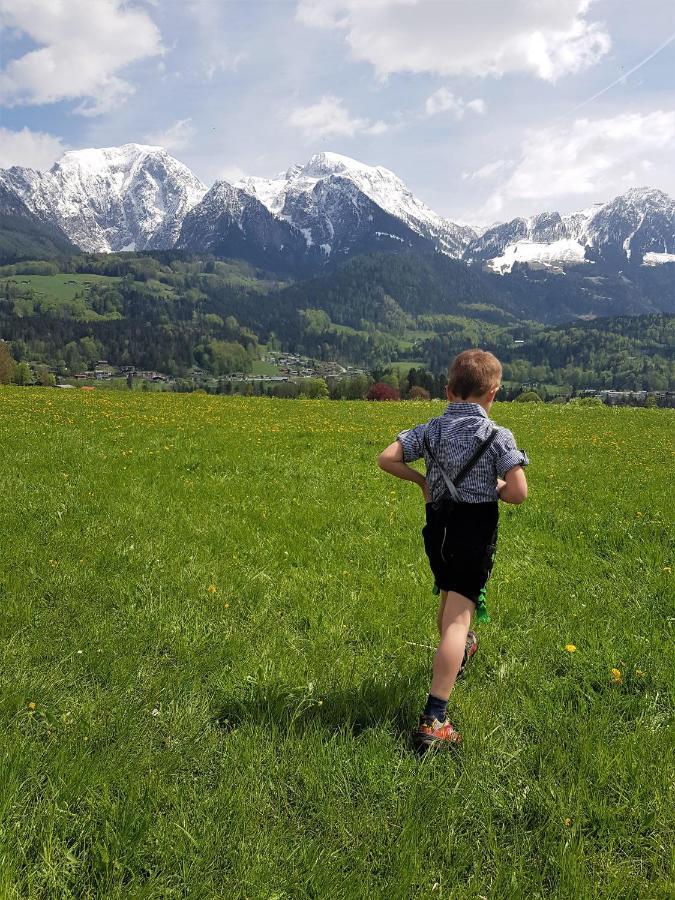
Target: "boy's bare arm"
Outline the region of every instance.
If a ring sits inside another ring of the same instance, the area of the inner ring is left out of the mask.
[[[399,478],[411,481],[415,483],[422,489],[426,502],[430,501],[431,497],[425,476],[406,464],[403,460],[403,449],[400,441],[395,441],[379,454],[378,459],[378,464],[381,469]]]
[[[523,466],[517,465],[508,470],[504,476],[504,480],[498,478],[497,487],[500,500],[504,502],[516,505],[520,504],[527,498],[528,492],[528,488]]]

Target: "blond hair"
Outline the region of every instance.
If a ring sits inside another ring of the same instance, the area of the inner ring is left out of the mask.
[[[458,354],[448,367],[448,387],[452,394],[462,399],[470,397],[479,397],[499,386],[502,374],[502,367],[500,362],[492,353],[478,349],[470,349]]]

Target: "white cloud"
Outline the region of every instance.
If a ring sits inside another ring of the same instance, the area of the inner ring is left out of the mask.
[[[235,52],[227,46],[227,24],[232,20],[228,16],[228,11],[223,0],[189,0],[188,9],[200,33],[200,54],[204,73],[209,80],[219,72],[230,71],[236,71],[242,62],[246,60],[248,56],[246,51]]]
[[[591,120],[584,118],[575,121],[571,124],[530,131],[523,142],[520,160],[508,178],[491,197],[483,214],[490,215],[500,212],[508,201],[527,200],[537,203],[552,198],[586,195],[595,199],[610,195],[633,167],[649,168],[656,157],[666,171],[675,145],[675,111],[656,111],[649,113],[625,113],[609,118]],[[652,159],[644,160],[647,153]]]
[[[149,144],[161,146],[170,151],[178,151],[190,146],[196,134],[196,130],[192,123],[192,118],[187,118],[175,122],[163,132],[154,132],[147,135],[146,140]]]
[[[512,164],[512,160],[503,159],[499,159],[492,162],[488,163],[476,170],[470,172],[465,170],[462,174],[462,180],[488,180],[495,177],[505,169]]]
[[[234,184],[247,176],[246,171],[236,164],[227,165],[219,169],[216,175],[216,180],[224,180],[230,184]]]
[[[0,168],[8,168],[14,165],[18,165],[36,169],[43,171],[49,169],[54,162],[63,155],[67,148],[59,137],[43,132],[34,132],[25,127],[19,131],[13,131],[0,126]]]
[[[291,114],[288,121],[293,126],[301,130],[309,140],[338,136],[352,137],[358,133],[377,135],[384,133],[388,128],[387,124],[381,121],[372,122],[366,119],[351,117],[342,99],[331,95],[326,95],[317,103],[309,106],[296,108]]]
[[[355,58],[371,63],[382,78],[396,72],[486,75],[500,76],[510,72],[527,72],[547,81],[587,68],[609,51],[611,40],[603,25],[586,18],[592,0],[396,0],[298,0],[297,18],[308,26],[339,29],[343,32]]]
[[[116,74],[130,64],[162,52],[161,39],[158,29],[145,11],[130,6],[119,0],[0,0],[0,25],[14,29],[30,38],[38,47],[7,63],[0,75],[0,88],[6,105],[42,104],[71,99],[83,100],[75,111],[83,115],[97,115],[119,104],[133,92],[134,87]]]
[[[442,87],[429,96],[425,103],[425,111],[428,116],[432,116],[441,113],[447,112],[454,116],[457,120],[461,120],[468,111],[481,115],[486,112],[486,103],[481,99],[475,99],[467,102],[462,98],[456,96],[446,88]]]

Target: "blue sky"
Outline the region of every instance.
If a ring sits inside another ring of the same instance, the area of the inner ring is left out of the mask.
[[[575,210],[612,197],[633,186],[648,185],[675,193],[675,4],[669,0],[429,0],[137,0],[67,0],[0,0],[2,40],[0,163],[48,167],[64,150],[133,142],[162,144],[209,185],[217,178],[233,180],[245,174],[272,175],[326,148],[394,171],[431,207],[454,220],[485,223],[548,209]]]

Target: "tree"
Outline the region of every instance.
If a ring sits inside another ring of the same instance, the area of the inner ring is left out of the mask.
[[[417,385],[413,385],[408,392],[407,399],[412,400],[430,400],[430,395],[429,391],[422,387]]]
[[[37,383],[42,386],[49,387],[55,386],[56,382],[56,378],[49,370],[47,366],[39,366],[37,369]]]
[[[33,383],[32,373],[30,368],[27,363],[21,362],[16,367],[13,380],[15,384],[25,386]]]
[[[371,386],[366,395],[367,400],[385,401],[390,400],[400,400],[400,392],[391,386],[382,382],[378,382]]]
[[[4,341],[0,341],[0,384],[10,384],[14,379],[16,364],[10,352],[8,343]]]
[[[514,398],[516,402],[542,402],[542,399],[536,391],[531,390],[529,391],[524,391]]]
[[[300,385],[300,395],[305,396],[311,399],[326,399],[329,394],[327,383],[323,378],[306,378]]]

